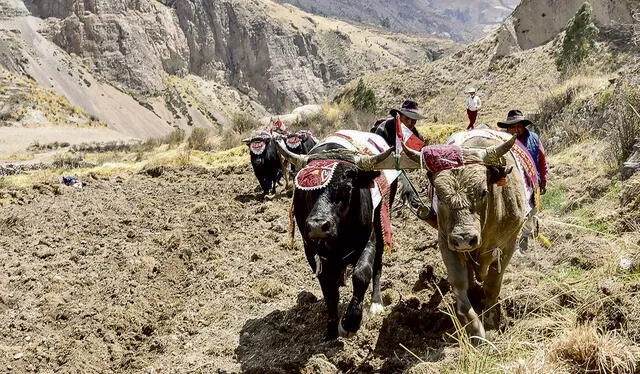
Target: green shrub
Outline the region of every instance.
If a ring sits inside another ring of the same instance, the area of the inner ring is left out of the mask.
[[[230,149],[238,146],[242,144],[241,140],[243,138],[241,134],[231,129],[225,130],[222,135],[222,138],[219,145],[219,150],[222,151]]]
[[[203,128],[197,128],[196,126],[193,130],[188,140],[187,148],[197,150],[204,151],[208,151],[212,149],[212,145],[209,141],[210,130]]]
[[[185,130],[179,128],[174,130],[170,133],[165,136],[163,143],[165,144],[169,144],[170,146],[174,146],[179,144],[183,142],[186,136]]]
[[[248,132],[258,128],[259,124],[257,120],[251,116],[243,112],[239,112],[234,114],[232,118],[232,129],[240,134],[244,134]]]
[[[353,107],[358,110],[368,112],[375,113],[377,108],[375,93],[372,89],[365,86],[364,82],[361,77],[357,85],[352,102]]]
[[[610,96],[608,103],[605,107],[603,115],[603,121],[606,125],[610,141],[609,156],[615,162],[614,166],[619,167],[626,161],[633,152],[633,148],[636,142],[640,137],[640,91],[635,87],[623,81],[613,92]]]
[[[84,164],[84,158],[82,154],[78,153],[67,152],[62,154],[58,154],[54,156],[53,166],[56,168],[67,168],[69,169],[82,167]]]
[[[579,9],[571,20],[567,24],[560,52],[556,56],[556,64],[559,70],[565,72],[581,64],[595,49],[595,39],[598,33],[598,29],[594,24],[592,18],[592,6],[586,1]]]

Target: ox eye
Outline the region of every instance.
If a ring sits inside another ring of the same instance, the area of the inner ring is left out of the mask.
[[[488,197],[488,191],[486,190],[482,190],[481,194],[481,198],[485,199],[486,198]]]

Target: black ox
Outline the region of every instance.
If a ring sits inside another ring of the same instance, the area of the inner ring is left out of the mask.
[[[280,141],[278,151],[289,161],[300,169],[313,160],[325,159],[347,161],[338,163],[330,181],[324,188],[315,190],[304,190],[296,188],[293,202],[295,218],[303,240],[306,258],[318,277],[327,308],[328,317],[326,339],[330,340],[342,336],[350,336],[356,333],[361,325],[363,313],[363,302],[365,293],[372,280],[371,312],[375,313],[383,310],[380,292],[380,279],[384,246],[381,224],[380,205],[373,212],[373,204],[370,190],[379,171],[364,171],[360,166],[369,164],[385,157],[391,151],[375,156],[368,156],[339,152],[344,147],[331,143],[322,143],[314,148],[309,155],[297,155],[288,150]],[[338,314],[339,288],[344,282],[347,265],[353,265],[352,281],[353,285],[353,295],[341,319]]]
[[[282,171],[286,169],[284,160],[280,157],[276,149],[275,137],[266,134],[262,134],[251,138],[244,139],[243,142],[248,145],[250,152],[250,160],[256,177],[265,196],[271,194],[275,195],[276,191],[276,186],[284,176],[288,187],[288,175],[284,175]]]
[[[287,148],[293,153],[300,155],[304,155],[308,154],[311,150],[317,143],[316,139],[312,136],[311,132],[307,130],[302,130],[286,135],[286,143]]]
[[[243,142],[248,145],[250,152],[251,162],[255,175],[258,180],[264,194],[267,195],[276,193],[276,186],[280,181],[284,176],[286,189],[289,185],[289,174],[282,171],[287,169],[289,163],[279,155],[276,149],[276,140],[285,138],[287,147],[292,153],[305,155],[315,146],[316,142],[310,132],[302,130],[291,134],[276,134],[272,135],[265,133],[259,135],[252,138],[244,139]]]

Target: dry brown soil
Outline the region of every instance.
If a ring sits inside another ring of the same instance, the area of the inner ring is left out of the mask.
[[[78,190],[52,181],[0,201],[0,372],[79,373],[284,373],[303,372],[330,373],[336,368],[344,372],[399,373],[420,362],[399,345],[401,344],[426,361],[446,362],[457,359],[459,347],[447,334],[452,331],[451,319],[443,312],[452,300],[450,292],[442,299],[435,285],[446,291],[445,272],[435,243],[436,231],[404,211],[394,215],[395,252],[385,255],[382,285],[386,308],[381,315],[367,316],[361,331],[353,338],[324,343],[325,309],[319,286],[305,260],[298,236],[295,249],[288,248],[288,212],[291,200],[281,192],[272,200],[261,200],[249,165],[213,170],[193,167],[180,170],[165,168],[105,179],[87,177],[87,187]],[[507,273],[503,294],[536,285],[546,268],[538,246],[528,258],[516,258]],[[547,295],[536,295],[524,301],[506,304],[505,327],[528,306],[542,305]],[[342,292],[343,307],[350,294],[349,285]],[[585,246],[575,237],[576,246]]]

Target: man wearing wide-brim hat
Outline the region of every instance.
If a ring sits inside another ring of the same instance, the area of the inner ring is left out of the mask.
[[[387,118],[382,120],[378,120],[377,125],[371,131],[383,137],[390,146],[395,146],[396,130],[396,126],[395,117],[398,116],[403,126],[404,137],[403,141],[411,148],[419,151],[424,145],[424,138],[415,127],[418,120],[426,118],[420,114],[418,110],[418,105],[415,101],[409,100],[405,100],[399,108],[391,108],[389,112],[393,118]]]
[[[478,113],[482,105],[480,98],[476,95],[476,91],[474,87],[469,87],[465,92],[468,96],[465,102],[465,106],[469,122],[467,129],[469,130],[474,128]]]
[[[519,141],[525,146],[533,158],[538,174],[540,193],[543,194],[546,192],[546,184],[548,173],[548,169],[546,161],[546,155],[538,134],[526,128],[533,122],[525,117],[520,110],[510,110],[505,121],[497,122],[497,126],[504,129],[511,134],[516,136]]]
[[[524,145],[532,157],[537,171],[540,191],[543,195],[546,191],[546,183],[548,174],[548,170],[546,162],[546,155],[542,144],[538,135],[534,132],[528,129],[527,126],[531,125],[532,121],[526,118],[520,110],[510,110],[505,121],[497,122],[497,126],[504,129],[511,134],[516,136],[519,141]],[[533,237],[535,231],[537,226],[536,220],[537,206],[534,201],[531,213],[523,225],[520,237],[518,241],[517,249],[519,253],[527,252],[529,239]]]
[[[405,100],[399,108],[391,108],[389,112],[393,117],[378,120],[371,131],[383,137],[388,144],[392,147],[396,145],[396,117],[401,123],[402,141],[406,146],[415,150],[421,150],[425,145],[425,141],[422,135],[418,131],[416,127],[417,121],[426,118],[419,113],[417,102],[410,100]],[[404,187],[401,199],[408,201],[409,209],[422,219],[428,222],[435,227],[436,223],[435,211],[430,206],[426,206],[421,202],[418,194],[404,173],[402,173],[397,177]],[[392,199],[395,194],[395,190],[392,190]]]

